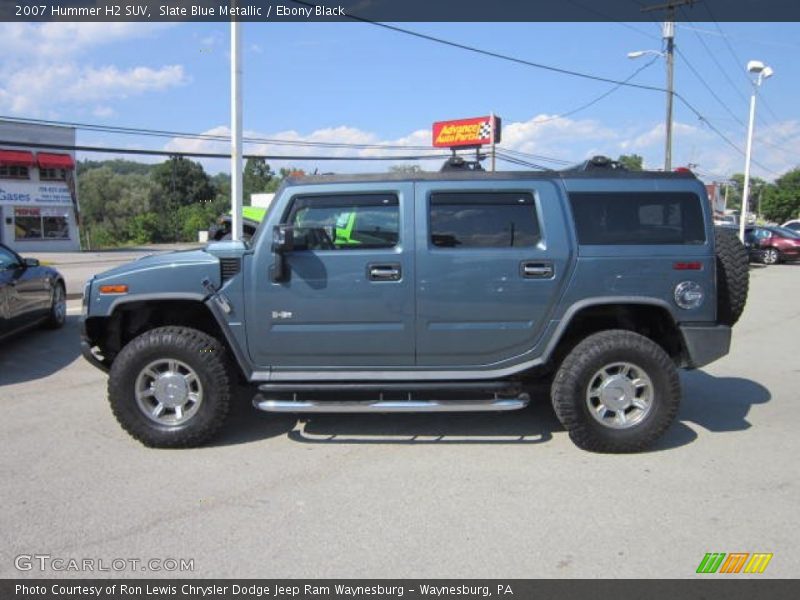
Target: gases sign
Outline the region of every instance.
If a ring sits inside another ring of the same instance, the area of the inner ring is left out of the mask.
[[[479,117],[434,123],[432,139],[434,147],[445,147],[450,148],[467,146],[471,147],[500,142],[501,138],[501,121],[500,117],[485,116]]]

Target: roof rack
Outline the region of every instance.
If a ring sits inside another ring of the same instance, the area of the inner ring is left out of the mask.
[[[611,170],[616,171],[629,171],[623,164],[608,157],[600,155],[598,155],[576,165],[563,169],[562,172],[589,171],[594,171],[603,170],[607,171]]]

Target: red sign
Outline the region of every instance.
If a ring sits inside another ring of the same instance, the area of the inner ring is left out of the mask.
[[[501,136],[501,121],[499,117],[484,116],[450,121],[436,122],[433,125],[432,137],[433,147],[450,147],[477,146],[500,142]]]

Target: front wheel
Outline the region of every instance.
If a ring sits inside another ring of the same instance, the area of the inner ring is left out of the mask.
[[[58,281],[54,283],[51,297],[51,304],[47,320],[46,320],[44,326],[50,329],[57,329],[64,326],[66,319],[66,296],[64,284]]]
[[[591,335],[578,344],[564,360],[555,376],[551,389],[552,401],[556,414],[576,445],[589,451],[614,453],[635,452],[647,449],[665,432],[676,416],[680,401],[680,384],[677,372],[672,360],[660,346],[648,338],[634,332],[622,330],[609,330]]]
[[[108,393],[112,410],[119,423],[131,436],[150,447],[191,447],[199,445],[211,439],[224,422],[229,409],[231,384],[226,363],[225,349],[218,340],[202,332],[187,327],[161,327],[146,332],[129,342],[115,358],[109,374]]]
[[[777,264],[779,262],[780,258],[778,250],[774,248],[767,248],[763,253],[763,260],[764,264],[771,265]]]

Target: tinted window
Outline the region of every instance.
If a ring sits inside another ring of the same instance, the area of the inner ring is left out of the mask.
[[[436,193],[431,195],[430,204],[430,222],[431,242],[434,246],[456,248],[485,247],[526,247],[535,246],[540,238],[540,233],[533,196],[529,193]]]
[[[705,242],[705,231],[700,197],[691,193],[571,193],[570,199],[580,245],[649,244],[696,244]]]
[[[288,223],[300,228],[324,228],[333,234],[333,249],[386,248],[395,246],[399,239],[399,204],[396,196],[383,194],[353,195],[307,197],[300,197],[295,200],[289,216]]]

